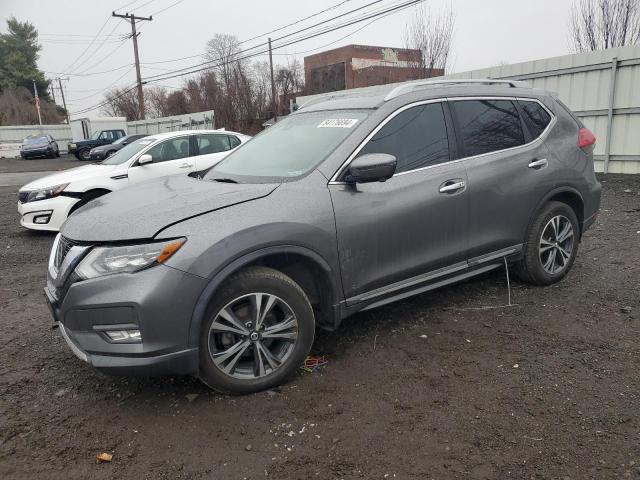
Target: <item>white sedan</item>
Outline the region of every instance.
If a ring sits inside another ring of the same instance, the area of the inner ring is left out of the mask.
[[[81,206],[98,197],[115,190],[156,178],[202,171],[210,168],[251,137],[231,131],[193,130],[150,135],[129,144],[102,162],[70,169],[38,179],[22,187],[19,192],[18,212],[21,216],[20,224],[27,228],[37,230],[58,231],[68,216]]]

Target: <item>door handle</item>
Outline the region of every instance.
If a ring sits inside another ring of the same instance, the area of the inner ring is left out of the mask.
[[[463,189],[466,185],[465,181],[459,180],[449,180],[440,186],[439,191],[441,193],[451,193]]]
[[[184,163],[180,165],[179,168],[189,168],[193,166],[192,164]]]
[[[548,163],[547,159],[538,159],[540,160],[535,160],[528,164],[528,168],[540,169],[541,168],[545,167],[549,164]]]

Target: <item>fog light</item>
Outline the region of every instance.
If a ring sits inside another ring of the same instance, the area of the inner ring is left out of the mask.
[[[105,331],[106,335],[114,342],[141,342],[141,334],[139,330],[114,330],[112,331]]]
[[[36,224],[47,224],[49,221],[51,217],[51,215],[49,214],[47,215],[41,215],[35,216],[33,222]]]

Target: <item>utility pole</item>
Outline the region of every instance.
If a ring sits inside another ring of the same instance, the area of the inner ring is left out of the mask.
[[[62,85],[60,76],[57,78],[59,86],[63,104],[65,111],[66,121],[67,119],[67,124],[70,125],[69,113],[67,108]]]
[[[37,112],[39,120],[39,124],[42,125],[42,121],[40,107],[40,102],[36,86],[36,83],[34,79],[33,81],[34,95],[35,105]]]
[[[276,92],[275,85],[273,68],[272,51],[271,39],[269,36],[268,40],[269,56],[270,67],[271,79],[272,101],[272,107],[274,115],[274,123],[278,122],[277,121],[277,117],[276,96],[275,98]]]
[[[49,87],[50,85],[52,99],[55,105],[56,102],[55,95],[55,89],[53,83],[50,81]]]
[[[135,62],[137,80],[138,98],[140,119],[144,121],[145,117],[144,98],[142,84],[139,59],[137,38],[138,34],[135,25],[136,20],[145,21],[153,21],[152,16],[146,17],[139,17],[132,14],[125,13],[124,15],[112,12],[112,16],[122,18],[128,19],[131,23]]]

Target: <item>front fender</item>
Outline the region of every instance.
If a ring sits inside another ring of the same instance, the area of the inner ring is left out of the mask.
[[[328,274],[331,283],[332,293],[332,297],[335,299],[339,298],[339,287],[336,283],[336,277],[329,264],[324,258],[317,253],[305,247],[294,245],[277,245],[258,249],[237,258],[215,273],[209,280],[208,284],[201,293],[194,307],[189,329],[189,336],[188,343],[190,347],[197,347],[199,343],[199,338],[202,324],[205,320],[205,316],[207,308],[221,284],[231,275],[244,267],[270,255],[286,253],[304,256],[313,261]]]

